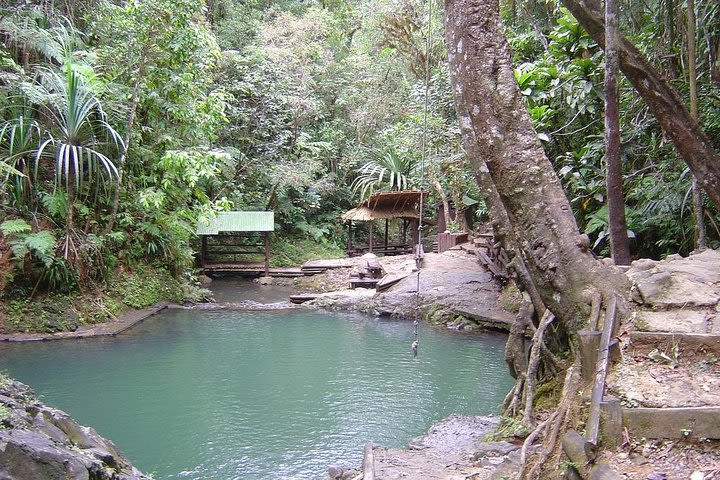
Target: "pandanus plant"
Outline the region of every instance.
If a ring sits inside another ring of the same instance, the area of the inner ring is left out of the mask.
[[[374,158],[370,160],[358,169],[359,176],[353,182],[352,187],[355,192],[359,191],[363,199],[371,195],[377,189],[387,188],[391,191],[395,190],[398,191],[408,189],[411,183],[411,176],[415,171],[418,163],[409,155],[402,155],[393,148],[388,151],[376,154]]]
[[[9,113],[9,120],[0,125],[0,173],[2,177],[1,186],[11,181],[11,199],[14,206],[28,205],[34,179],[30,174],[30,167],[38,145],[38,141],[41,137],[41,127],[33,117],[32,109],[27,104],[13,109]]]
[[[60,75],[51,69],[44,72],[43,83],[52,101],[45,108],[47,115],[52,119],[53,127],[47,139],[40,143],[35,158],[35,173],[43,157],[53,159],[56,188],[65,186],[67,197],[66,237],[64,251],[66,259],[74,252],[72,239],[74,203],[77,192],[89,182],[106,182],[111,183],[118,179],[118,170],[114,162],[105,153],[109,151],[120,152],[123,144],[122,139],[108,122],[100,101],[93,90],[91,85],[73,65],[71,61],[67,60]]]

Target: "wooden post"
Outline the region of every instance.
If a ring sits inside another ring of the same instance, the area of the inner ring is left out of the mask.
[[[620,480],[620,476],[611,469],[608,464],[604,462],[592,463],[594,459],[588,455],[588,448],[586,440],[579,433],[571,429],[564,434],[561,442],[563,451],[574,466],[568,466],[578,475],[567,478],[579,478],[593,480]]]
[[[600,342],[601,332],[590,330],[580,330],[578,334],[580,341],[581,374],[583,381],[588,382],[595,378],[595,370]]]
[[[269,232],[264,232],[264,253],[265,257],[264,268],[264,272],[265,276],[269,276]]]
[[[352,227],[352,220],[350,220],[348,226],[348,242],[347,246],[348,256],[350,256],[350,253],[352,249],[352,236],[353,232]]]
[[[202,234],[201,239],[201,248],[200,263],[200,267],[204,267],[207,255],[207,249],[208,245],[207,236]]]
[[[601,410],[601,415],[600,438],[604,449],[613,450],[622,444],[623,438],[623,426],[622,409],[620,400],[614,397],[609,396],[600,403]]]
[[[388,242],[388,233],[389,223],[389,219],[386,218],[385,221],[384,241],[384,248],[387,252]]]
[[[373,234],[374,220],[370,220],[369,231],[369,253],[373,253]]]
[[[588,442],[596,446],[598,445],[600,414],[600,403],[602,402],[605,388],[605,382],[610,360],[609,347],[615,323],[617,304],[617,299],[613,294],[608,305],[607,305],[598,355],[595,371],[595,379],[592,393],[590,410],[586,430],[586,437]]]

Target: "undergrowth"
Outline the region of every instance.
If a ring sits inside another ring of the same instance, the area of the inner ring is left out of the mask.
[[[39,294],[32,298],[28,296],[5,299],[0,306],[2,313],[0,317],[0,333],[52,333],[62,331],[73,331],[84,325],[107,321],[131,309],[139,309],[148,307],[160,301],[167,301],[176,303],[204,301],[209,296],[209,292],[196,286],[191,279],[178,279],[164,268],[142,265],[131,271],[121,269],[111,276],[105,289],[80,292]]]
[[[270,249],[271,260],[270,263],[272,267],[281,267],[298,266],[311,259],[328,259],[341,258],[346,256],[345,251],[337,245],[333,243],[325,241],[318,241],[308,238],[280,238],[280,236],[273,236]]]

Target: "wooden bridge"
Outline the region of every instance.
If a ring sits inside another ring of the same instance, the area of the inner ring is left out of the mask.
[[[264,276],[290,278],[309,276],[323,273],[330,269],[343,268],[353,266],[353,262],[343,259],[337,260],[311,260],[306,262],[300,267],[281,267],[273,268],[267,267],[265,263],[239,263],[235,262],[227,263],[205,263],[203,267],[203,272],[207,275],[229,275],[249,277],[257,277]]]

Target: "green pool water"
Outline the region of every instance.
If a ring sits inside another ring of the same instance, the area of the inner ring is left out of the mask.
[[[386,320],[351,314],[333,314],[303,310],[269,312],[172,310],[150,318],[127,333],[114,338],[7,345],[0,345],[0,369],[33,387],[44,402],[67,411],[82,424],[93,426],[101,434],[112,439],[140,470],[154,474],[156,479],[322,479],[329,465],[360,466],[363,444],[369,441],[399,448],[450,413],[493,414],[512,383],[503,360],[503,335],[467,336],[420,325],[420,357],[414,360],[410,352],[412,323]]]

